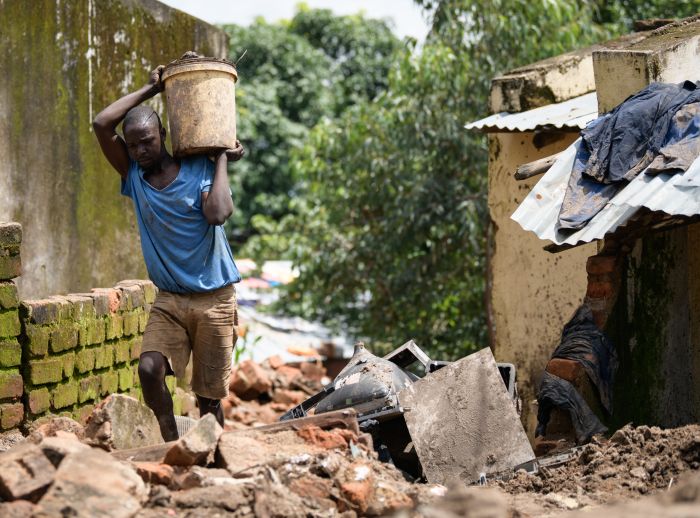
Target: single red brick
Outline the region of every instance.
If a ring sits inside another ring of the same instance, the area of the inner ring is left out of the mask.
[[[586,266],[586,271],[590,274],[608,274],[614,272],[618,265],[618,260],[617,256],[600,256],[596,255],[588,258]]]
[[[279,355],[273,355],[267,359],[269,365],[271,369],[276,370],[283,365],[285,364]]]
[[[586,296],[591,298],[598,299],[607,299],[612,298],[615,294],[615,286],[610,282],[589,282],[587,288]]]
[[[147,483],[168,486],[172,484],[174,475],[174,468],[169,465],[156,462],[134,462],[138,475]]]

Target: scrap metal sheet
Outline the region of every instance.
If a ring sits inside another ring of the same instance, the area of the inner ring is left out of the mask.
[[[478,352],[451,364],[417,381],[399,393],[399,401],[405,412],[404,416],[415,448],[428,482],[443,484],[456,479],[469,483],[477,481],[482,473],[487,474],[503,471],[532,460],[535,456],[514,405],[508,393],[490,349],[486,348]]]
[[[525,132],[540,129],[572,129],[577,130],[584,129],[588,123],[597,118],[598,114],[598,106],[596,93],[592,92],[563,102],[548,105],[523,112],[517,113],[502,112],[468,124],[464,128],[469,129],[478,129],[486,132],[513,131]]]

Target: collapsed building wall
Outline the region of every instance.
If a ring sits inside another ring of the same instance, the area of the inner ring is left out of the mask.
[[[20,300],[14,280],[19,272],[21,258],[18,252],[22,237],[22,228],[18,223],[0,224],[0,431],[13,429],[47,414],[66,415],[83,422],[104,396],[114,393],[125,393],[142,400],[137,368],[146,322],[157,291],[152,282],[139,280],[123,281],[113,288],[93,290],[89,292],[34,300]],[[183,398],[174,396],[175,409],[178,414]],[[168,377],[170,391],[175,393],[175,379]]]
[[[73,290],[83,291],[97,285],[111,285],[120,279],[146,276],[140,252],[138,232],[130,200],[119,195],[119,178],[103,157],[91,128],[92,118],[108,103],[146,83],[150,70],[177,58],[189,49],[218,58],[226,56],[228,41],[223,31],[154,0],[116,0],[69,2],[58,0],[6,0],[0,3],[0,47],[0,66],[5,78],[0,84],[0,207],[0,221],[19,221],[24,227],[24,271],[18,285],[23,297],[36,297]],[[158,97],[151,102],[164,117],[162,100]]]

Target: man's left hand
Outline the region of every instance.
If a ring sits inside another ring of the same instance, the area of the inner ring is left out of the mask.
[[[227,157],[228,161],[234,162],[240,160],[244,156],[245,152],[243,147],[240,142],[237,140],[234,148],[225,150],[225,153]]]

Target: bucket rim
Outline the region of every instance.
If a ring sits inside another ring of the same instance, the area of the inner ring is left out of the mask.
[[[177,74],[187,72],[199,70],[216,70],[229,73],[233,75],[236,82],[238,78],[238,72],[234,64],[226,59],[222,59],[209,57],[196,57],[177,60],[173,61],[165,66],[161,76],[163,81]]]

